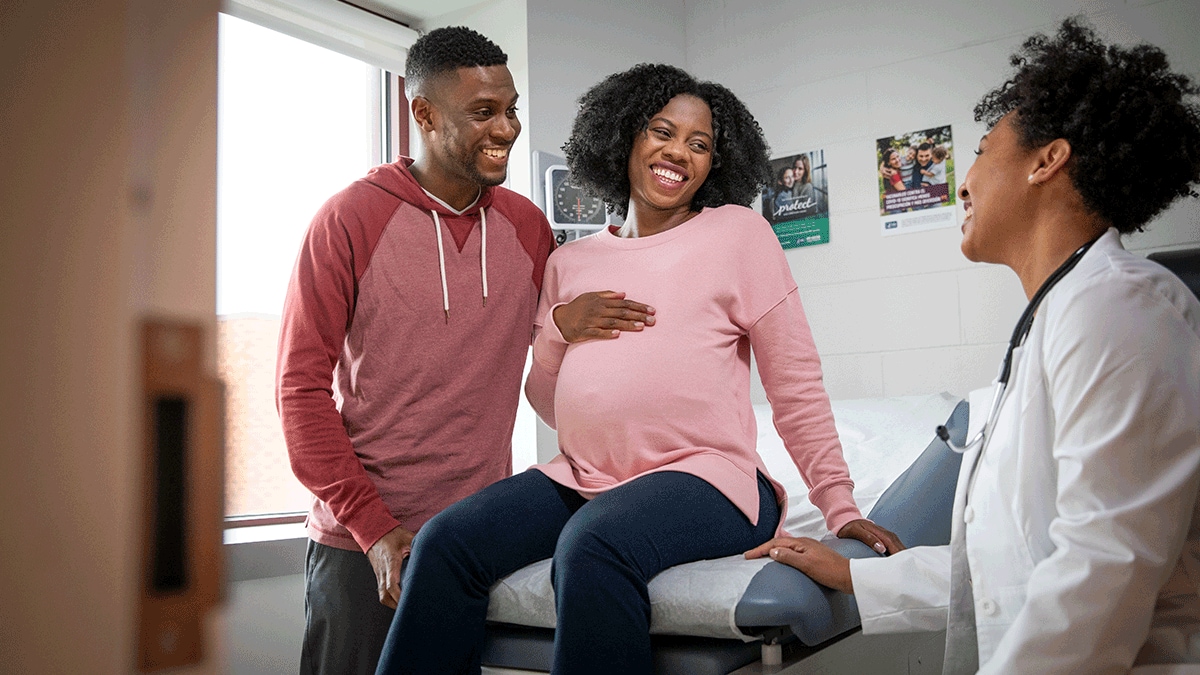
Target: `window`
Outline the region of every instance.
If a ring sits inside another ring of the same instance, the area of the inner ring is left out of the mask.
[[[227,387],[226,452],[226,514],[238,516],[307,511],[311,497],[291,473],[274,402],[274,376],[279,323],[286,287],[302,237],[314,213],[325,200],[394,152],[384,152],[384,144],[404,134],[385,134],[380,121],[388,84],[383,71],[356,59],[229,15],[220,15],[219,32],[217,291],[219,372]]]

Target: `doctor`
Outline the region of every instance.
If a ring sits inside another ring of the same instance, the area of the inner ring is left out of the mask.
[[[1031,37],[1013,60],[1018,73],[976,105],[975,116],[990,128],[959,191],[965,210],[962,250],[973,261],[1005,264],[1016,272],[1031,302],[996,387],[1000,392],[984,425],[975,412],[990,406],[972,404],[972,426],[984,428],[962,457],[950,546],[911,548],[886,558],[849,561],[814,540],[778,538],[747,553],[747,557],[770,556],[837,590],[856,594],[864,633],[947,629],[946,673],[1200,673],[1200,303],[1177,278],[1157,265],[1123,250],[1119,236],[1139,229],[1200,179],[1200,112],[1194,102],[1196,87],[1171,71],[1158,48],[1106,46],[1076,20],[1068,19],[1053,37]]]

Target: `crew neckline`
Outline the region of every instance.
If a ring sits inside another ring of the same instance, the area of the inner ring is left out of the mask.
[[[667,243],[676,239],[692,229],[692,224],[704,218],[712,209],[704,206],[699,213],[686,221],[666,231],[645,237],[629,238],[624,238],[615,233],[610,227],[606,227],[599,231],[597,241],[611,247],[621,249],[643,249]]]

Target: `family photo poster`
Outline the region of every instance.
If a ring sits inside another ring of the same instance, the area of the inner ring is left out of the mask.
[[[773,181],[762,192],[762,215],[767,219],[784,249],[828,243],[830,239],[827,173],[823,149],[770,160]]]
[[[877,166],[882,236],[887,236],[957,226],[957,217],[955,212],[956,192],[953,146],[951,127],[947,125],[877,139]]]

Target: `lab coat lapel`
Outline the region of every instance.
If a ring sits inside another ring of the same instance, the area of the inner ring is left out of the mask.
[[[974,607],[974,598],[967,555],[964,517],[968,487],[980,456],[979,445],[964,453],[954,500],[950,548],[951,552],[951,580],[943,675],[969,675],[978,671],[978,651]]]
[[[966,548],[965,523],[965,511],[969,489],[980,459],[983,443],[966,451],[961,462],[953,507],[950,548],[951,552],[951,581],[943,675],[969,675],[979,671],[978,648],[971,577]],[[970,392],[971,411],[984,411],[984,416],[990,413],[992,399],[997,383],[993,387]],[[975,416],[970,419],[966,438],[972,438],[988,421],[986,417]]]

